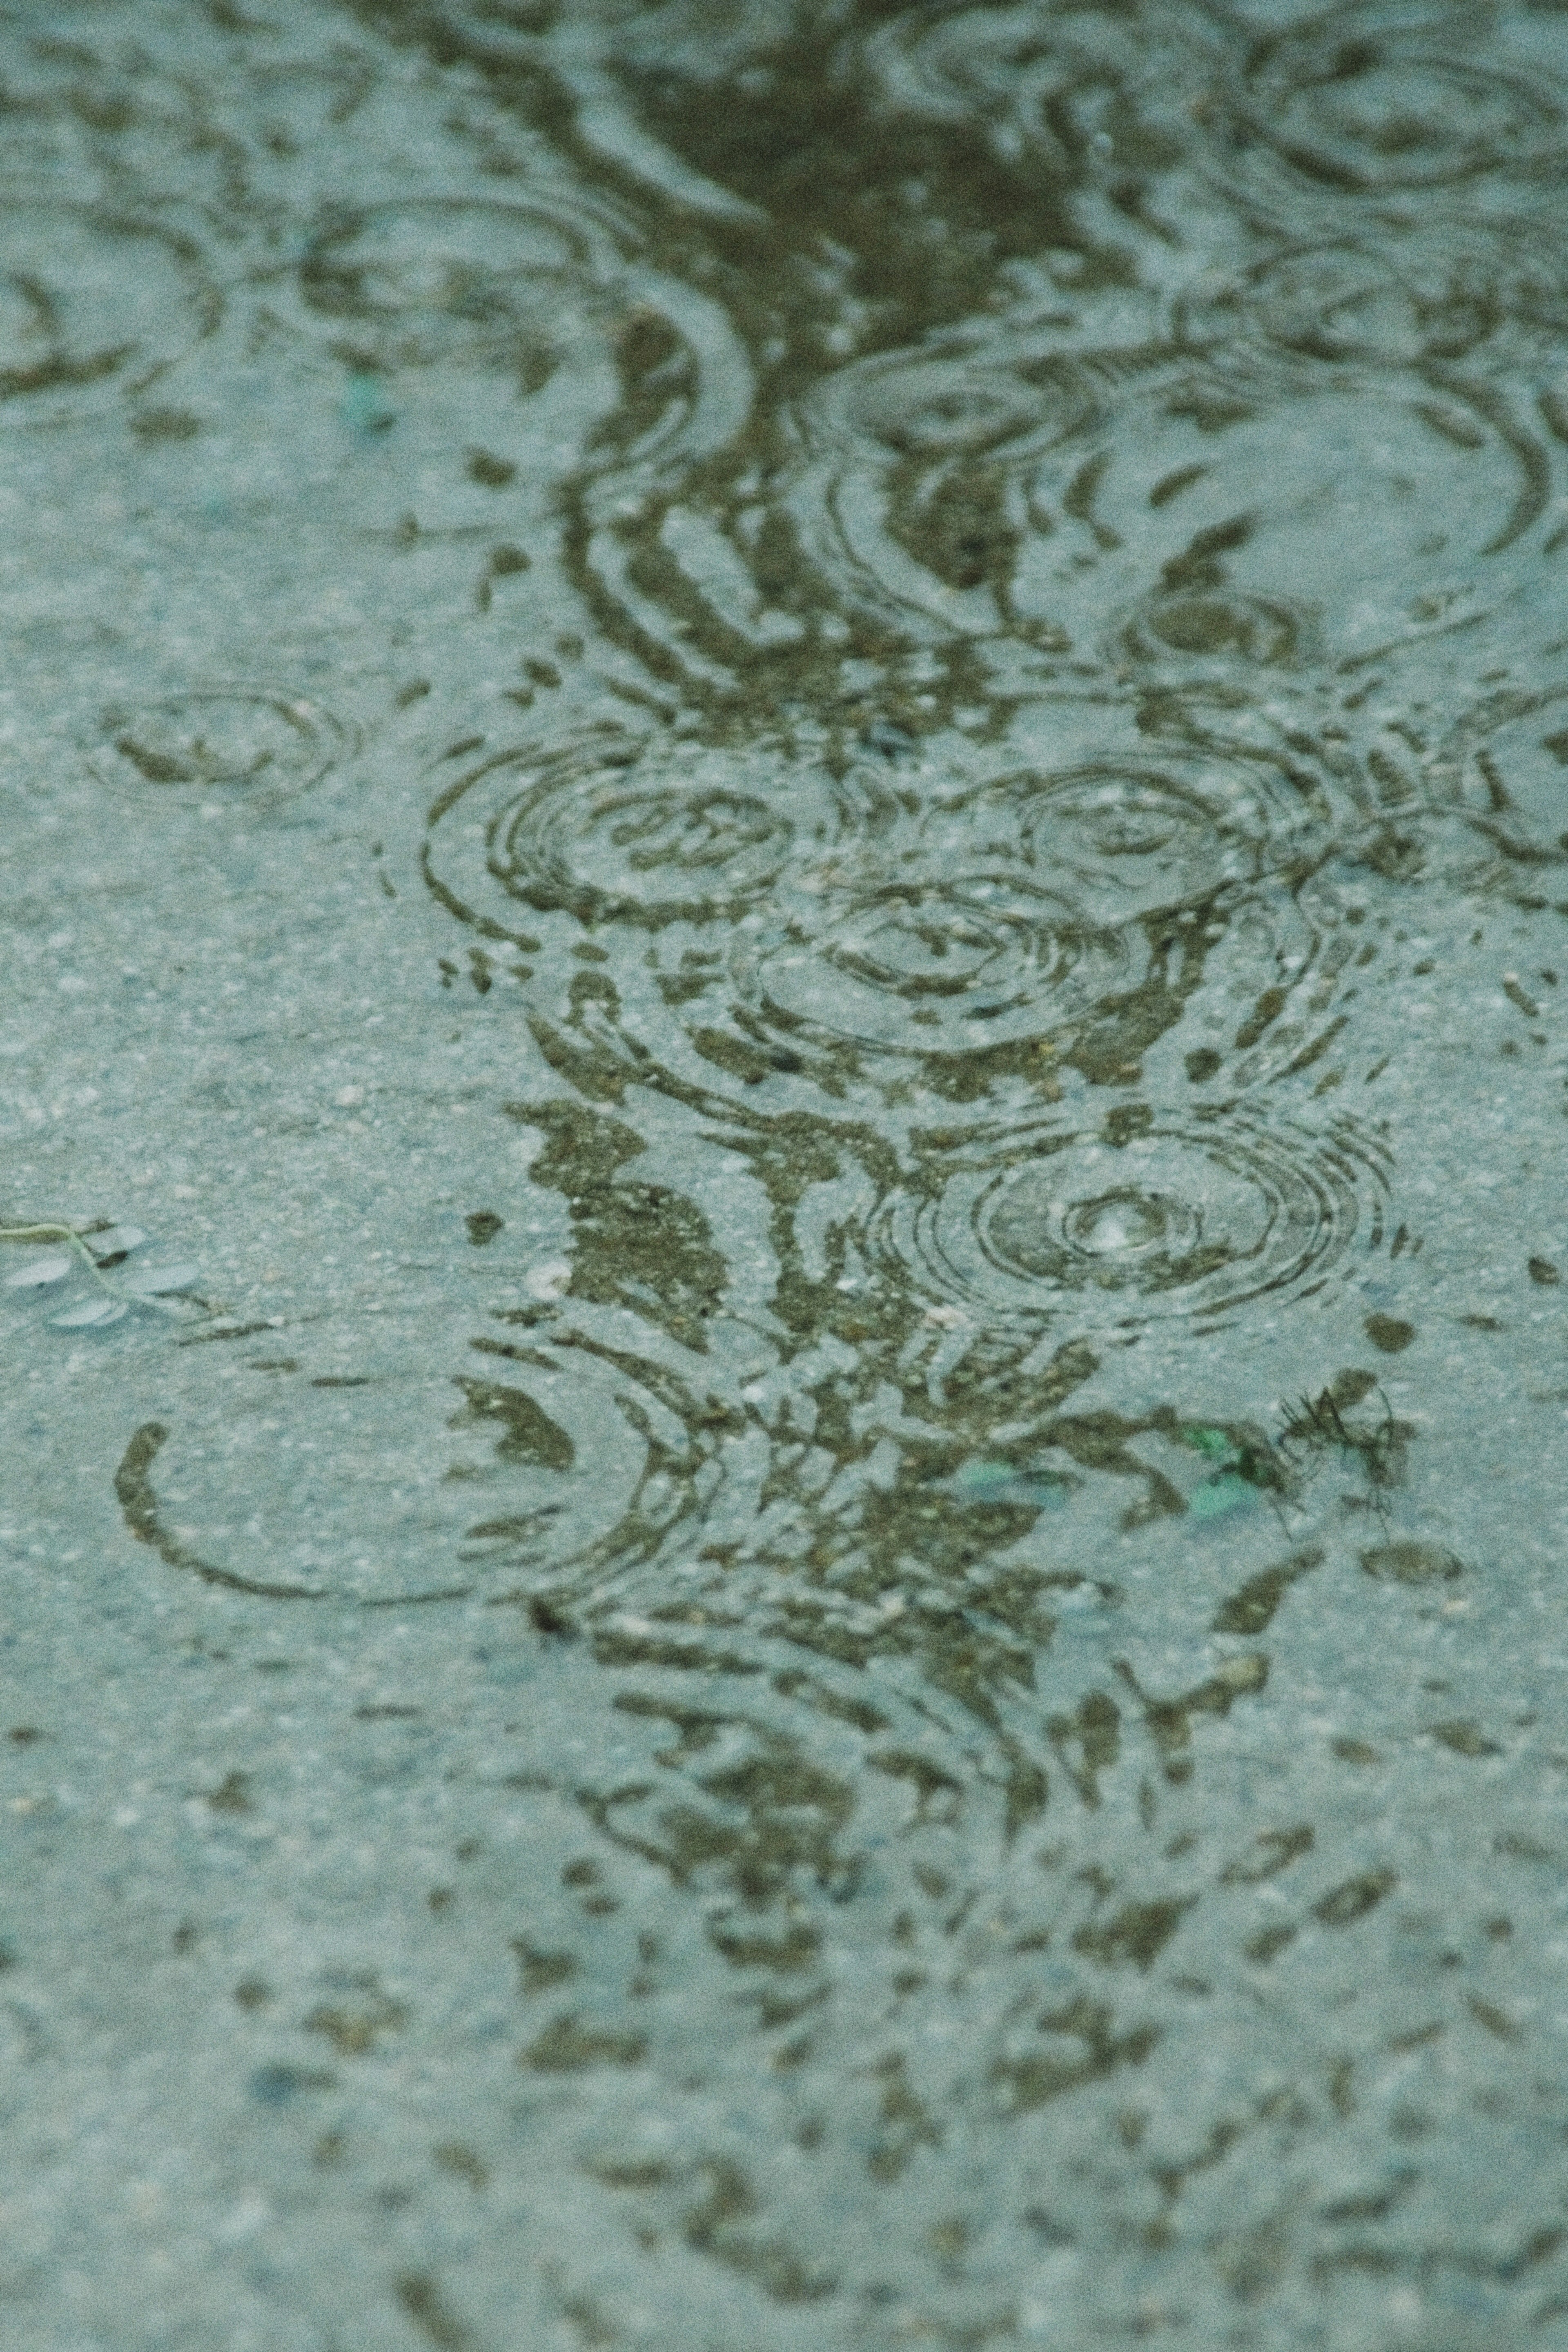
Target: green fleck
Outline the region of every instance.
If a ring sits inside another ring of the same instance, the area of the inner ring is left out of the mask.
[[[1254,1491],[1250,1484],[1234,1471],[1228,1469],[1203,1482],[1187,1498],[1189,1515],[1201,1519],[1215,1518],[1228,1513],[1252,1499]]]
[[[1237,1453],[1235,1442],[1229,1433],[1222,1428],[1200,1424],[1184,1424],[1180,1432],[1181,1443],[1211,1460],[1226,1461],[1234,1458]]]
[[[350,374],[339,408],[340,418],[354,432],[364,435],[384,433],[395,423],[395,414],[389,404],[382,378],[363,371]]]

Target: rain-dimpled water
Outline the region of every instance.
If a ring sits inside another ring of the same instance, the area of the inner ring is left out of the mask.
[[[1460,2352],[1568,2345],[1568,7],[1550,0],[0,0],[0,2332],[16,2352],[982,2352],[982,2347]]]

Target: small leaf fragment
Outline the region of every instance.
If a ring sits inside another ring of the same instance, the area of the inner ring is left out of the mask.
[[[40,1288],[60,1281],[69,1275],[76,1261],[68,1255],[55,1255],[33,1260],[17,1271],[6,1276],[5,1286],[10,1289],[25,1289]]]
[[[96,1295],[48,1318],[52,1328],[71,1328],[105,1326],[121,1318],[129,1311],[125,1301]]]
[[[1372,1578],[1413,1584],[1457,1579],[1463,1573],[1463,1565],[1448,1549],[1430,1542],[1405,1539],[1362,1551],[1361,1559],[1363,1570]]]
[[[180,1263],[163,1266],[142,1266],[123,1277],[123,1287],[139,1297],[154,1297],[187,1290],[199,1279],[199,1269],[195,1264]]]
[[[132,1226],[115,1226],[82,1236],[95,1257],[100,1265],[125,1255],[146,1243],[148,1236],[144,1232]]]

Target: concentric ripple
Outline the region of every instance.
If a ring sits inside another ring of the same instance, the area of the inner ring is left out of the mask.
[[[1179,1318],[1203,1323],[1264,1297],[1301,1298],[1322,1287],[1363,1230],[1380,1231],[1379,1202],[1386,1181],[1384,1156],[1344,1121],[1321,1133],[1240,1113],[1203,1124],[1149,1112],[1100,1130],[1048,1126],[1001,1133],[963,1150],[950,1169],[931,1158],[928,1197],[902,1199],[887,1213],[880,1239],[924,1286],[981,1316],[1034,1322],[1068,1312],[1124,1326]]]
[[[1445,363],[1441,374],[1310,356],[1282,339],[1295,331],[1310,341],[1311,296],[1304,285],[1294,328],[1286,293],[1268,324],[1194,365],[1097,367],[1051,355],[998,361],[980,351],[894,353],[838,372],[800,411],[800,467],[782,496],[804,556],[841,605],[919,638],[1016,636],[1054,655],[1104,644],[1121,614],[1154,602],[1148,625],[1169,639],[1219,635],[1274,660],[1294,637],[1334,658],[1360,658],[1514,591],[1550,501],[1552,459],[1535,422]],[[1221,590],[1240,600],[1233,623],[1191,604]]]
[[[1568,108],[1526,43],[1513,48],[1499,33],[1500,10],[1417,0],[1402,6],[1350,6],[1262,39],[1248,62],[1240,100],[1243,121],[1300,184],[1321,195],[1384,197],[1467,183],[1489,174],[1519,180],[1560,168],[1568,145]]]
[[[110,706],[101,715],[98,739],[89,749],[89,763],[101,781],[116,787],[201,795],[216,791],[271,798],[314,786],[358,749],[358,733],[318,703],[286,691],[258,688],[223,688],[176,695],[146,703]]]
[[[734,345],[689,302],[682,316],[668,304],[621,339],[622,409],[604,425],[577,493],[583,503],[582,554],[595,601],[658,671],[704,690],[733,692],[742,673],[768,662],[799,679],[816,665],[831,682],[858,624],[870,624],[878,639],[951,646],[954,635],[992,635],[1004,625],[1013,552],[1028,522],[1009,473],[1024,453],[1094,415],[1099,390],[1089,371],[1029,352],[997,354],[995,336],[959,338],[841,367],[821,378],[799,405],[765,418],[750,414],[752,385]],[[758,482],[757,446],[778,452]]]
[[[1331,813],[1322,780],[1301,766],[1237,753],[1171,751],[1156,759],[1122,755],[1058,771],[1024,770],[986,788],[982,816],[1016,824],[1019,856],[1038,884],[1068,898],[1079,923],[1107,929],[1205,900],[1227,886],[1250,882],[1316,853]]]
[[[790,1036],[806,1034],[874,1051],[952,1055],[1032,1036],[1082,1012],[1137,968],[1131,943],[1120,933],[1089,929],[1070,898],[1031,887],[1020,874],[980,872],[948,879],[898,877],[833,895],[819,929],[798,925],[759,952],[743,943],[732,965],[743,996],[762,1020]]]
[[[784,500],[808,560],[847,604],[910,629],[989,634],[1016,620],[1013,593],[1020,546],[1038,525],[1028,499],[1032,471],[1047,452],[1086,430],[1103,410],[1110,388],[1092,369],[1047,352],[998,352],[994,339],[879,355],[830,375],[799,413],[803,458]]]
[[[1113,660],[1185,674],[1217,665],[1239,669],[1306,667],[1319,659],[1321,642],[1321,618],[1315,609],[1281,596],[1250,594],[1222,582],[1207,588],[1156,590],[1111,632],[1107,649]]]
[[[1521,866],[1558,862],[1568,856],[1568,684],[1536,692],[1515,688],[1496,694],[1468,715],[1453,731],[1433,764],[1441,805],[1463,809],[1505,858]]]
[[[1210,274],[1182,293],[1174,307],[1174,332],[1186,348],[1205,352],[1240,344],[1299,362],[1400,366],[1460,360],[1492,333],[1500,315],[1499,287],[1483,261],[1408,236],[1360,244],[1352,240],[1325,242],[1269,257],[1241,272]]]
[[[617,251],[603,223],[584,206],[432,200],[398,202],[339,215],[316,229],[298,267],[297,286],[306,318],[348,364],[380,372],[436,368],[506,373],[528,392],[540,389],[579,330],[585,300],[619,275]]]
[[[1068,1037],[1150,986],[1163,1007],[1157,1028],[1196,983],[1208,940],[1202,911],[1224,918],[1267,876],[1295,883],[1323,856],[1331,834],[1331,798],[1322,775],[1297,761],[1237,746],[1206,751],[1182,746],[1159,758],[1131,751],[1059,769],[1028,766],[965,790],[926,782],[922,802],[878,809],[825,858],[797,859],[723,948],[722,977],[733,997],[731,1019],[787,1054],[805,1045],[943,1061],[951,1081],[964,1057],[978,1062],[1029,1039],[1065,1052]],[[1046,732],[1058,742],[1116,740],[1118,717],[1103,707],[1075,712],[1062,705]],[[692,959],[694,1018],[712,1020],[712,988]]]
[[[586,924],[614,919],[656,929],[671,922],[733,919],[763,898],[794,857],[837,836],[843,812],[826,774],[758,749],[740,770],[733,761],[688,741],[631,736],[606,727],[553,753],[509,749],[468,768],[436,799],[424,866],[432,890],[451,913],[492,937],[515,938],[523,908],[541,914],[562,909]]]
[[[331,1601],[363,1607],[535,1592],[648,1559],[674,1526],[710,1502],[720,1476],[713,1417],[673,1373],[590,1331],[549,1324],[508,1341],[479,1339],[468,1370],[451,1381],[385,1372],[308,1379],[294,1362],[265,1368],[292,1377],[247,1411],[216,1406],[142,1432],[141,1454],[121,1471],[121,1497],[135,1532],[156,1546],[169,1565],[215,1586],[278,1600]]]
[[[1180,163],[1194,141],[1194,100],[1201,97],[1223,45],[1213,24],[1199,11],[1146,1],[1114,10],[1025,3],[952,11],[910,7],[873,32],[858,59],[884,109],[935,122],[981,125],[998,156],[1014,166],[1031,166],[1068,184],[1148,183]]]
[[[1056,618],[1078,642],[1104,635],[1113,614],[1156,593],[1182,600],[1236,594],[1253,604],[1259,641],[1289,636],[1266,625],[1268,610],[1321,614],[1323,652],[1350,662],[1485,612],[1518,590],[1542,560],[1536,531],[1549,509],[1552,467],[1542,437],[1492,393],[1447,373],[1439,385],[1415,373],[1319,371],[1280,383],[1279,370],[1226,363],[1149,381],[1124,398],[1106,433],[1075,438],[1032,468],[1029,491],[1038,527],[1017,547],[1010,594],[1017,614]]]
[[[535,1014],[592,1050],[647,1058],[709,1087],[713,1071],[808,1093],[911,1081],[966,1101],[1064,1060],[1100,1079],[1132,1065],[1200,1005],[1210,959],[1225,962],[1226,1003],[1247,979],[1234,969],[1243,939],[1286,997],[1315,965],[1321,910],[1307,885],[1360,806],[1353,784],[1252,725],[1250,740],[1186,740],[1152,753],[1128,705],[1101,697],[1045,703],[1015,737],[1013,751],[1104,749],[1070,765],[1012,764],[977,782],[929,759],[906,775],[867,758],[837,777],[801,754],[755,753],[742,778],[699,747],[659,736],[640,746],[614,730],[552,754],[510,751],[458,775],[433,808],[426,874],[439,903],[486,937],[514,941],[528,961],[509,967]]]
[[[0,222],[0,413],[30,421],[57,422],[100,413],[105,404],[143,391],[216,326],[222,301],[194,243],[170,229],[110,210],[8,197]]]

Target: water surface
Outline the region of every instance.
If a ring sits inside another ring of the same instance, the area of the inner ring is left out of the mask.
[[[1556,0],[1353,5],[532,0],[21,0],[0,8],[0,1338],[2,2306],[18,2352],[509,2352],[511,2347],[1222,2346],[1408,2352],[1568,2342],[1568,1822],[1563,1484],[1568,768],[1568,14]]]

